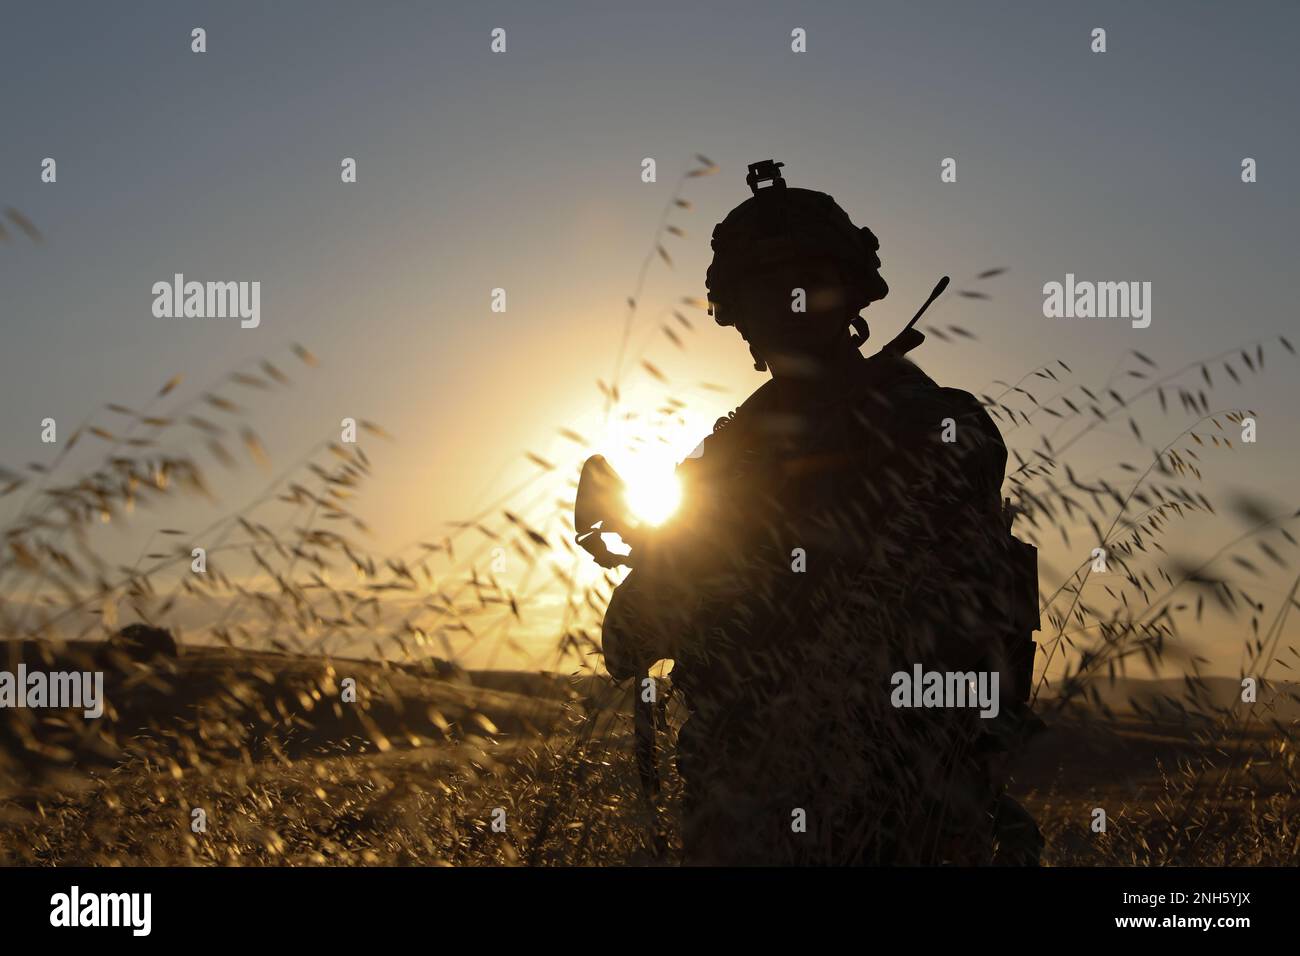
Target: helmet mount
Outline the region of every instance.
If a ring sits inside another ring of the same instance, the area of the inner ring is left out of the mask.
[[[771,186],[766,188],[784,189],[786,185],[780,170],[785,164],[770,159],[749,165],[746,180],[753,195],[757,196],[764,182],[770,182]]]

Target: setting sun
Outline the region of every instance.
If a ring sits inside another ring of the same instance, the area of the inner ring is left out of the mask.
[[[630,518],[645,526],[658,526],[670,519],[680,508],[683,490],[676,471],[682,460],[701,448],[701,436],[709,435],[716,411],[702,406],[697,409],[675,408],[671,416],[643,417],[626,416],[608,423],[604,428],[598,447],[623,484],[622,499]],[[663,400],[652,393],[644,395],[635,392],[623,399],[645,403]]]
[[[677,510],[681,497],[680,482],[671,470],[643,468],[623,476],[626,484],[625,500],[634,517],[645,524],[654,525],[662,524]]]

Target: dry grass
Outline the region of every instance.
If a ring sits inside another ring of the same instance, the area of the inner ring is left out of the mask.
[[[631,756],[628,698],[598,673],[599,623],[618,578],[611,572],[584,586],[568,506],[587,440],[566,428],[572,461],[526,453],[538,471],[473,515],[391,554],[372,554],[351,500],[371,469],[364,447],[324,439],[270,481],[263,494],[205,528],[168,528],[154,535],[131,566],[104,559],[101,528],[185,496],[212,497],[211,468],[268,460],[242,403],[292,386],[283,367],[267,360],[181,398],[173,377],[141,409],[109,404],[71,433],[52,462],[0,470],[0,497],[21,502],[5,530],[0,565],[0,636],[38,642],[48,660],[76,660],[81,639],[96,640],[128,620],[178,628],[186,647],[177,663],[113,664],[115,711],[90,725],[73,715],[6,711],[0,738],[0,862],[57,864],[569,864],[674,861],[678,779],[665,761],[665,792],[653,810],[640,793]],[[1196,659],[1189,660],[1182,692],[1135,716],[1175,743],[1119,790],[1087,777],[1095,761],[1037,781],[1022,773],[1015,788],[1043,822],[1051,864],[1284,864],[1297,860],[1294,722],[1277,716],[1276,699],[1296,691],[1269,678],[1296,662],[1281,638],[1296,592],[1294,510],[1279,514],[1240,493],[1219,504],[1200,486],[1202,457],[1233,452],[1230,430],[1248,410],[1214,407],[1215,384],[1261,373],[1277,348],[1262,340],[1168,372],[1140,352],[1105,382],[1084,384],[1059,360],[981,395],[1017,458],[1005,489],[1022,514],[1016,532],[1046,549],[1058,539],[1076,555],[1106,546],[1114,573],[1087,595],[1091,558],[1062,580],[1044,581],[1040,708],[1050,722],[1102,740],[1118,726],[1099,689],[1134,666],[1157,667],[1211,605],[1233,616],[1243,641],[1243,672],[1260,680],[1259,704],[1227,706],[1211,701]],[[635,283],[612,376],[599,383],[607,417],[617,414],[628,368],[663,384],[668,421],[686,406],[651,349],[686,349],[700,302],[689,297],[660,309],[638,348],[644,284],[656,261],[671,266],[676,217],[690,212],[685,187],[716,168],[700,156],[677,183]],[[512,647],[525,622],[558,587],[566,597],[553,660],[571,679],[489,690],[487,677],[425,666],[433,656],[454,662],[468,645]],[[1177,523],[1204,520],[1224,506],[1248,526],[1208,561],[1167,555],[1160,542]],[[1153,451],[1133,461],[1076,461],[1070,453],[1101,426],[1118,422]],[[509,585],[492,573],[488,557],[503,547],[528,569]],[[1256,586],[1269,567],[1292,583],[1271,605]],[[336,702],[341,678],[355,676],[362,693],[351,711]],[[973,333],[951,324],[925,329],[932,338],[959,343]],[[209,573],[190,574],[191,546],[207,541]],[[94,442],[94,460],[68,476],[75,447]],[[1111,808],[1107,835],[1087,830],[1094,806]],[[961,294],[975,301],[1001,269],[989,269]],[[208,833],[191,832],[190,811],[207,810]],[[292,359],[303,373],[317,361],[299,346]],[[494,809],[505,809],[506,833],[491,828]],[[175,626],[181,606],[203,623]],[[363,435],[386,440],[382,427],[365,421]]]

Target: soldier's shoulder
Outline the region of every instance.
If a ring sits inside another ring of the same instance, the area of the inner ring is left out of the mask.
[[[890,353],[880,353],[867,359],[855,397],[857,407],[869,416],[885,418],[902,427],[921,420],[928,424],[947,417],[979,425],[982,430],[996,435],[998,431],[982,402],[970,392],[957,388],[942,386],[908,358]]]
[[[757,388],[735,409],[714,421],[712,437],[728,436],[735,437],[741,432],[751,428],[755,422],[773,411],[778,402],[778,388],[775,380],[769,380]],[[741,427],[735,428],[738,423]]]
[[[944,389],[919,367],[907,358],[886,352],[882,352],[867,358],[862,365],[852,393],[855,403],[867,409],[891,414],[924,405],[929,406],[947,400]]]
[[[746,431],[752,419],[770,404],[773,392],[771,380],[758,388],[739,406],[716,420],[711,430],[682,462],[679,467],[690,468],[705,458],[714,461],[743,441],[742,433]]]

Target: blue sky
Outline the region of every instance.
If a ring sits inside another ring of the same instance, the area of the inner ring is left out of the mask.
[[[710,227],[745,196],[744,164],[769,157],[784,161],[789,182],[826,191],[878,234],[891,296],[866,314],[880,337],[904,321],[942,273],[960,287],[983,268],[1005,266],[984,302],[948,295],[931,314],[974,330],[977,343],[928,345],[917,359],[944,383],[979,391],[1059,356],[1093,382],[1140,349],[1169,368],[1235,345],[1272,338],[1296,327],[1293,282],[1300,199],[1289,164],[1300,152],[1295,116],[1300,70],[1292,48],[1300,11],[1293,3],[684,3],[6,3],[0,33],[1,205],[22,209],[47,237],[37,246],[14,232],[1,246],[0,463],[43,461],[39,420],[75,423],[102,401],[140,402],[177,371],[193,389],[299,340],[316,351],[323,366],[255,420],[274,456],[290,461],[349,415],[381,421],[400,440],[375,450],[379,477],[363,497],[381,542],[395,544],[473,509],[525,447],[544,452],[555,425],[579,420],[598,404],[593,380],[608,374],[631,285],[677,171],[700,152],[721,170],[687,186],[695,208],[674,218],[688,236],[673,241],[674,270],[654,270],[644,302],[702,294]],[[1231,462],[1213,478],[1293,502],[1297,439],[1295,367],[1278,359],[1266,376],[1215,398],[1259,411],[1262,435],[1249,463]],[[711,421],[760,382],[735,334],[701,319],[686,355],[660,340],[652,356],[678,381],[722,381],[733,394],[697,396],[699,421]],[[1153,325],[1044,319],[1041,287],[1066,276],[1152,282]],[[261,281],[262,324],[155,319],[150,287],[179,271],[198,279]],[[222,490],[234,502],[257,488],[257,474],[236,474]],[[1125,428],[1097,435],[1099,453],[1128,453]],[[358,159],[358,183],[339,183],[342,157]],[[508,313],[489,312],[491,288],[508,289]],[[641,159],[658,159],[658,183],[640,182]],[[208,53],[190,52],[190,29],[207,29]],[[1259,161],[1258,183],[1239,181],[1244,156]],[[1108,53],[1089,52],[1092,28],[1107,29]],[[40,161],[57,158],[58,183],[40,182]],[[790,52],[792,28],[808,30],[808,53]],[[957,183],[939,182],[942,158],[957,159]],[[507,53],[488,51],[493,27],[507,30]]]

